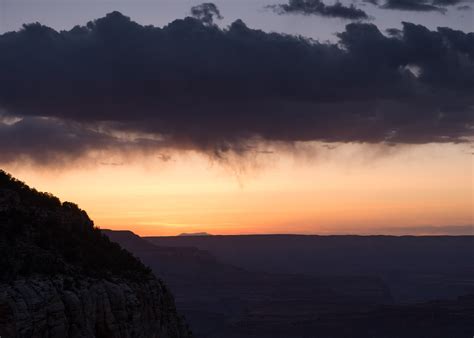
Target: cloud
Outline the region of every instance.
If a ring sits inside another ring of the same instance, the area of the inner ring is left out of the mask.
[[[79,125],[75,123],[69,123],[53,118],[25,117],[13,123],[0,122],[0,146],[1,152],[0,159],[4,162],[9,162],[23,158],[27,158],[39,163],[46,163],[71,160],[78,155],[82,155],[92,148],[105,148],[111,143],[108,137],[90,129],[83,128]],[[59,158],[58,148],[61,149]]]
[[[457,5],[464,2],[468,1],[472,1],[470,0],[432,0],[432,2],[434,5],[443,6],[452,6]]]
[[[287,144],[303,141],[411,144],[438,142],[462,142],[473,135],[474,85],[474,34],[443,28],[434,31],[407,22],[397,34],[386,36],[373,24],[350,23],[340,35],[338,43],[322,43],[298,37],[250,29],[239,19],[224,30],[191,17],[174,21],[163,28],[139,25],[120,13],[114,12],[87,25],[60,32],[39,24],[26,25],[21,31],[2,34],[0,40],[0,111],[11,119],[0,120],[0,162],[23,158],[40,162],[84,156],[91,152],[132,150],[139,151],[195,150],[221,157],[230,152],[239,154],[262,150],[258,144],[273,142]]]
[[[396,10],[411,11],[418,11],[422,12],[431,11],[436,11],[442,13],[446,12],[446,7],[453,6],[457,5],[461,3],[466,2],[466,0],[387,0],[383,2],[376,0],[364,0],[364,2],[368,2],[372,4],[376,5],[381,8]]]
[[[411,11],[433,11],[444,12],[445,10],[444,8],[434,5],[433,2],[424,0],[388,0],[382,7],[387,9],[391,9]]]
[[[194,6],[191,9],[191,15],[195,18],[199,20],[208,25],[212,25],[215,18],[219,19],[223,19],[223,16],[221,15],[219,10],[215,4],[211,3],[202,3],[202,4]]]
[[[267,7],[274,9],[279,14],[293,14],[314,15],[318,15],[328,17],[332,17],[350,20],[366,20],[370,18],[364,11],[355,7],[354,5],[346,6],[337,1],[334,5],[327,5],[320,0],[289,0],[289,4],[272,5]]]
[[[0,115],[0,163],[19,162],[17,161],[33,162],[40,165],[54,164],[59,165],[73,164],[86,155],[90,160],[98,160],[100,165],[121,165],[122,163],[100,161],[100,155],[108,153],[119,153],[123,155],[137,151],[151,153],[167,146],[158,140],[141,135],[126,134],[104,129],[98,124],[86,124],[53,117],[44,117],[28,116],[13,119]]]
[[[379,0],[363,0],[364,3],[369,3],[373,5],[379,5]]]

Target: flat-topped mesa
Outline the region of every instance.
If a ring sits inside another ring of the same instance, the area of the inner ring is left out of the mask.
[[[206,232],[195,232],[193,233],[182,233],[177,236],[212,236],[212,235]]]
[[[0,170],[0,337],[27,337],[38,336],[63,337],[190,337],[189,331],[176,310],[173,297],[161,280],[157,279],[149,269],[130,253],[111,241],[96,228],[85,212],[72,203],[62,202],[51,194],[38,192]]]

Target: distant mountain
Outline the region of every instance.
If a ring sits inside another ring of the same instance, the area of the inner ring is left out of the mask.
[[[317,277],[289,274],[272,274],[248,270],[229,264],[207,251],[190,246],[181,246],[155,245],[129,231],[119,231],[103,230],[107,236],[135,254],[156,273],[166,280],[175,296],[178,308],[183,311],[192,328],[196,338],[239,337],[278,337],[282,338],[305,337],[299,333],[295,336],[291,331],[300,322],[309,320],[323,313],[343,311],[370,311],[380,304],[392,304],[392,299],[387,286],[378,278],[370,276],[349,276]],[[245,328],[247,323],[253,324],[256,319],[260,328],[237,334],[242,328],[236,328],[240,322]],[[280,329],[288,331],[284,336],[271,329],[275,325],[281,325]]]
[[[454,241],[409,238],[398,240],[397,238],[348,236],[321,238],[317,236],[231,236],[142,238],[128,231],[103,231],[112,239],[133,252],[169,283],[179,309],[183,311],[192,327],[195,338],[287,338],[302,337],[362,338],[373,337],[398,338],[443,337],[462,338],[473,337],[474,297],[468,295],[457,298],[407,304],[395,303],[384,274],[387,269],[397,269],[389,282],[400,287],[409,287],[408,295],[426,290],[415,290],[421,285],[443,295],[440,288],[445,287],[448,294],[455,294],[463,290],[469,291],[470,271],[459,267],[471,265],[464,237]],[[438,250],[448,258],[458,257],[465,262],[427,264],[425,268],[421,265],[426,259],[433,258]],[[287,273],[293,267],[308,273]],[[419,254],[411,261],[401,259],[415,253]],[[454,271],[445,270],[447,265],[453,265]],[[452,253],[458,247],[452,243],[458,243],[460,253]]]
[[[194,233],[182,233],[177,236],[212,236],[212,235],[206,232],[196,232]]]
[[[202,280],[207,280],[212,281],[221,279],[223,277],[241,275],[244,270],[230,265],[219,262],[215,257],[207,251],[198,249],[194,247],[189,247],[157,246],[130,231],[116,231],[104,229],[102,233],[108,236],[112,241],[116,242],[139,257],[146,265],[151,267],[156,274],[164,278],[172,287],[183,282],[189,282],[198,283]]]
[[[151,271],[130,253],[111,241],[96,228],[85,212],[72,203],[67,202],[61,203],[59,199],[47,193],[38,192],[0,170],[0,337],[164,337],[173,338],[190,337],[189,332],[175,308],[173,297],[167,287],[153,275]]]
[[[305,235],[216,235],[207,237],[146,237],[147,240],[158,246],[192,246],[206,251],[225,262],[252,271],[282,274],[302,274],[312,276],[376,276],[382,279],[389,288],[395,302],[422,302],[438,299],[454,298],[468,294],[474,294],[474,236],[327,236]]]

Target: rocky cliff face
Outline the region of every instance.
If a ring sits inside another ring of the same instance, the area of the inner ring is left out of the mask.
[[[4,337],[147,337],[186,337],[185,329],[175,311],[172,298],[160,282],[153,279],[143,282],[132,282],[121,279],[103,280],[86,278],[73,280],[64,276],[56,276],[52,278],[39,277],[17,280],[9,284],[0,284],[0,335]]]
[[[174,338],[189,337],[190,333],[176,310],[173,297],[161,280],[157,279],[145,266],[128,252],[102,235],[85,213],[72,203],[62,203],[51,195],[37,192],[0,171],[0,337],[159,337]]]

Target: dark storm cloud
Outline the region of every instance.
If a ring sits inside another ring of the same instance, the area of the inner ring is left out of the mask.
[[[0,122],[0,160],[7,162],[14,161],[20,159],[30,159],[39,163],[48,163],[60,160],[59,155],[61,157],[68,156],[64,160],[68,161],[87,152],[89,149],[102,148],[108,147],[111,143],[111,139],[105,135],[83,127],[75,123],[69,123],[56,119],[32,117],[25,117],[25,118],[10,124]]]
[[[363,0],[363,2],[368,3],[375,5],[379,5],[379,0]]]
[[[213,24],[214,18],[221,19],[223,19],[222,15],[221,15],[219,10],[215,4],[211,3],[202,3],[202,4],[194,6],[191,9],[191,15],[197,19],[208,25]]]
[[[289,0],[289,4],[284,4],[268,6],[280,14],[292,14],[315,15],[353,20],[360,20],[369,19],[369,16],[362,10],[355,7],[354,5],[346,6],[337,1],[334,5],[327,5],[320,0]]]
[[[424,0],[389,0],[381,7],[389,9],[403,10],[412,11],[436,11],[443,12],[446,10],[439,6],[434,5],[433,2]]]
[[[447,11],[447,7],[457,5],[462,3],[472,1],[470,0],[388,0],[384,1],[376,0],[364,0],[364,2],[368,2],[377,5],[381,8],[397,10],[412,11],[418,11],[422,12],[427,11],[437,11],[443,13]]]
[[[460,4],[464,2],[467,2],[471,0],[437,0],[433,0],[433,2],[431,2],[435,5],[442,6],[452,6]]]
[[[109,151],[113,153],[119,152],[123,154],[139,151],[144,152],[150,152],[167,146],[163,141],[156,138],[146,137],[135,135],[123,135],[118,132],[105,129],[98,124],[86,124],[62,119],[28,116],[10,121],[0,114],[0,162],[32,161],[38,164],[49,164],[53,163],[61,165],[67,163],[71,164],[84,155],[94,152]]]
[[[25,119],[15,123],[0,123],[0,160],[24,156],[37,160],[62,154],[78,156],[92,150],[123,148],[127,146],[199,150],[220,156],[229,151],[243,153],[254,149],[257,142],[291,142],[302,141],[390,143],[462,142],[473,133],[474,81],[474,34],[443,28],[433,32],[422,26],[406,23],[398,34],[385,36],[374,25],[357,23],[347,25],[337,44],[321,43],[297,37],[253,30],[238,19],[225,30],[193,18],[177,20],[162,28],[143,26],[116,12],[86,25],[60,32],[38,24],[27,25],[20,31],[0,35],[0,111]]]

